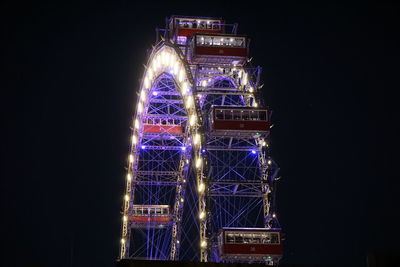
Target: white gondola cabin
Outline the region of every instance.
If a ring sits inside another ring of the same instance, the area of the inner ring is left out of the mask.
[[[235,260],[239,261],[243,260],[260,261],[275,259],[279,260],[282,256],[283,252],[283,246],[281,240],[281,230],[277,228],[270,229],[262,228],[233,228],[227,227],[220,230],[218,238],[219,258],[223,260]]]
[[[171,213],[169,205],[134,205],[132,209],[132,213],[130,219],[134,227],[163,227],[167,225],[171,220]]]

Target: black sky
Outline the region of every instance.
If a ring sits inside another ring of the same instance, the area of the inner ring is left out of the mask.
[[[166,17],[174,14],[223,17],[228,23],[239,23],[239,32],[251,37],[251,53],[254,63],[263,66],[264,95],[266,102],[274,111],[274,125],[271,142],[274,157],[280,165],[282,178],[278,191],[278,210],[282,226],[286,233],[286,253],[284,263],[317,263],[365,265],[366,254],[377,250],[400,251],[398,206],[399,182],[396,170],[398,164],[392,137],[397,137],[391,129],[397,124],[397,105],[388,92],[398,89],[386,78],[398,65],[393,58],[395,31],[393,26],[398,5],[320,3],[303,5],[288,2],[268,3],[264,8],[254,3],[233,3],[229,1],[208,4],[204,1],[175,3],[89,2],[70,4],[52,1],[34,4],[13,1],[2,5],[0,11],[2,38],[1,60],[3,67],[1,83],[2,134],[1,211],[2,266],[20,266],[32,263],[59,266],[112,266],[117,256],[120,227],[120,210],[124,188],[125,161],[129,147],[129,126],[135,103],[136,94],[146,57],[146,51],[155,41],[155,27],[163,27]]]

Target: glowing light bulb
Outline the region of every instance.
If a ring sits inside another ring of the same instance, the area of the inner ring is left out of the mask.
[[[245,85],[246,85],[248,81],[248,77],[247,73],[244,73],[242,84]]]
[[[174,66],[177,60],[175,54],[171,53],[170,56],[169,66],[172,67]]]
[[[158,54],[155,59],[155,69],[157,70],[160,66],[161,55],[159,54]]]
[[[254,100],[253,107],[258,107],[257,101],[256,103]]]
[[[189,126],[194,126],[196,122],[196,115],[192,115],[190,118],[189,124],[191,125]]]
[[[182,201],[180,202],[184,202],[184,199],[183,198],[179,199]]]
[[[266,146],[267,145],[266,141],[263,141],[262,144],[262,146]]]
[[[133,163],[134,159],[133,155],[131,153],[129,156],[129,163]]]
[[[123,221],[126,222],[127,220],[127,216],[125,214],[123,217]]]
[[[272,217],[275,218],[276,218],[276,214],[273,214]]]
[[[138,104],[137,111],[139,114],[143,111],[143,105],[141,102]]]
[[[203,87],[206,87],[207,85],[207,81],[205,80],[204,79],[201,83],[202,88]]]
[[[129,201],[130,197],[129,199],[129,195],[126,194],[124,197],[125,201]]]
[[[153,60],[151,64],[152,68],[154,71],[155,73],[157,70],[157,66],[158,68],[157,63],[157,57],[153,58]]]
[[[140,125],[138,119],[136,119],[134,124],[136,125],[134,125],[136,129],[138,129]]]
[[[207,247],[207,243],[204,239],[201,243],[201,247],[203,248]]]
[[[179,82],[182,82],[184,78],[184,70],[182,67],[179,72],[178,79]]]
[[[151,80],[153,77],[153,73],[154,75],[152,67],[150,66],[148,69],[147,75],[149,80]]]
[[[123,244],[125,244],[125,239],[123,237],[121,240],[122,245]]]
[[[273,161],[269,160],[267,161],[268,165],[271,165],[273,163],[271,162]]]
[[[205,213],[203,210],[201,213],[200,211],[199,217],[201,220],[205,218]]]
[[[137,143],[137,139],[135,135],[132,135],[131,140],[133,145],[135,145]]]
[[[179,65],[178,61],[175,61],[173,68],[173,72],[175,75],[178,74],[179,69]]]
[[[193,98],[194,97],[190,96],[187,98],[186,107],[188,109],[192,106],[193,102]]]
[[[132,180],[132,177],[130,173],[128,173],[127,176],[127,180],[130,181]]]
[[[166,55],[165,51],[162,51],[161,54],[161,64],[164,65],[165,65],[166,61]]]
[[[199,168],[200,167],[202,163],[202,159],[200,158],[199,157],[196,161],[196,165],[195,163],[196,168]]]
[[[148,77],[145,77],[144,81],[144,85],[145,89],[148,89],[149,87],[149,83],[150,85]]]
[[[200,139],[200,135],[197,133],[196,133],[193,139],[194,146],[195,145],[197,145],[199,143]]]
[[[205,187],[205,184],[204,183],[200,183],[199,187],[198,188],[198,192],[200,192],[200,193],[204,191]]]
[[[140,99],[143,101],[145,101],[146,97],[146,93],[143,89],[140,94]]]
[[[253,87],[250,87],[249,90],[250,94],[251,93],[254,91]]]
[[[166,52],[165,57],[165,63],[163,63],[167,66],[169,66],[170,62],[170,53],[168,52]]]
[[[188,83],[187,82],[183,82],[181,87],[181,91],[182,95],[185,95],[188,90]]]

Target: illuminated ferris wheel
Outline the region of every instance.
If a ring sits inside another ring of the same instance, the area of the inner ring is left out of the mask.
[[[260,96],[260,67],[251,67],[249,61],[249,39],[245,36],[237,35],[237,24],[225,24],[223,20],[216,18],[208,18],[173,16],[167,22],[167,29],[158,31],[160,38],[150,54],[140,87],[133,123],[124,200],[120,259],[179,260],[222,262],[264,262],[271,265],[277,264],[282,255],[281,233],[274,206],[274,192],[279,169],[269,153],[270,110],[264,107]]]

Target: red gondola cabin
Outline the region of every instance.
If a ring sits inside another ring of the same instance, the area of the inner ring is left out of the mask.
[[[186,44],[187,39],[192,36],[196,33],[212,33],[210,34],[219,33],[223,33],[224,31],[223,23],[224,23],[222,19],[218,18],[209,18],[187,17],[179,17],[173,16],[170,21],[169,27],[170,31],[170,37],[180,45]]]
[[[153,124],[144,124],[143,127],[143,132],[146,133],[169,133],[182,134],[182,126],[180,125],[171,125]]]
[[[232,35],[210,34],[196,34],[193,36],[193,40],[191,44],[192,52],[192,56],[191,61],[197,63],[220,63],[242,65],[245,63],[248,58],[249,50],[249,39],[244,36]]]
[[[274,258],[278,259],[282,257],[283,251],[283,246],[281,240],[281,231],[277,228],[272,229],[260,228],[231,228],[227,227],[220,230],[220,233],[218,238],[219,254],[219,259],[230,260],[240,260],[241,258],[250,259],[257,261],[261,261]]]
[[[132,209],[132,214],[130,219],[135,227],[147,227],[149,226],[154,227],[162,227],[166,225],[170,222],[171,218],[170,213],[170,209],[169,205],[135,205]]]
[[[268,133],[270,129],[269,114],[267,109],[254,108],[250,107],[232,106],[214,106],[211,111],[210,118],[210,126],[211,134],[216,135],[237,136],[235,135],[245,136],[264,135]]]

